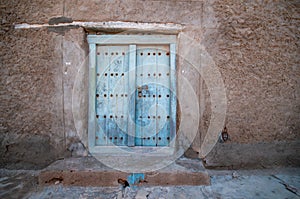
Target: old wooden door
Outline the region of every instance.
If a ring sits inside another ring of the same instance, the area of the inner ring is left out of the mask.
[[[95,66],[95,74],[90,72],[90,76],[95,76],[95,81],[90,82],[90,88],[95,84],[95,89],[90,89],[90,93],[90,97],[94,97],[94,104],[90,105],[91,110],[95,106],[94,111],[90,110],[90,114],[95,114],[94,140],[88,140],[94,142],[95,146],[109,146],[113,145],[122,146],[145,146],[149,147],[170,146],[170,142],[175,138],[176,114],[176,89],[175,66],[175,44],[164,43],[166,42],[152,44],[147,37],[147,42],[136,42],[136,44],[112,44],[108,43],[94,45],[95,54],[95,59],[90,58]],[[100,37],[94,35],[93,38]],[[92,43],[90,38],[89,43]]]

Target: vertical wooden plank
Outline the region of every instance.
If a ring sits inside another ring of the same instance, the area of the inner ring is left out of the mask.
[[[102,114],[105,119],[103,130],[105,135],[105,145],[109,145],[110,140],[109,139],[109,128],[108,128],[110,121],[110,116],[109,97],[109,63],[110,59],[108,55],[109,49],[109,47],[105,46],[101,46],[101,48],[103,52],[103,58],[99,64],[102,69],[104,72],[103,76],[105,83],[105,88],[103,88],[104,92],[102,97],[103,97],[105,103],[105,107],[103,107],[103,110],[101,110],[103,114]]]
[[[112,66],[111,70],[112,70],[114,74],[113,77],[113,85],[112,90],[113,88],[114,104],[115,104],[114,109],[115,116],[114,117],[114,144],[120,146],[128,145],[127,144],[127,124],[125,125],[126,129],[124,129],[124,117],[123,112],[126,107],[128,107],[127,103],[124,109],[124,98],[129,98],[125,96],[129,96],[128,95],[126,91],[125,92],[127,81],[124,86],[123,78],[124,70],[127,64],[125,61],[129,61],[128,60],[124,54],[122,53],[127,51],[128,46],[114,46],[111,48],[114,54],[114,57],[112,61]],[[125,95],[124,97],[124,93],[126,93]]]
[[[145,80],[143,84],[143,103],[142,105],[143,109],[143,113],[145,124],[145,126],[143,126],[143,146],[155,146],[156,144],[156,140],[152,138],[154,137],[155,139],[156,131],[155,133],[156,125],[156,106],[155,99],[157,96],[153,99],[153,94],[155,94],[157,85],[156,84],[156,67],[157,63],[156,54],[156,46],[154,46],[150,45],[145,48],[144,52],[143,61],[143,70],[145,75],[143,76]]]
[[[96,58],[96,73],[97,71],[96,78],[96,114],[97,118],[96,127],[96,146],[100,145],[101,146],[106,145],[106,125],[107,101],[107,97],[103,96],[106,95],[107,91],[106,92],[107,84],[107,78],[105,75],[106,62],[105,55],[105,47],[101,46],[97,46],[96,49],[97,53]]]
[[[95,104],[95,100],[96,80],[96,45],[94,44],[89,44],[89,91],[89,111],[88,116],[89,114],[88,123],[88,140],[89,150],[92,152],[95,146],[95,142],[96,122]]]
[[[172,43],[171,45],[170,43],[170,74],[171,72],[170,76],[171,80],[170,81],[171,85],[170,86],[171,91],[170,106],[171,111],[170,112],[170,135],[171,139],[174,139],[176,135],[176,109],[177,104],[176,87],[176,44]]]
[[[122,88],[119,94],[122,104],[121,111],[120,109],[121,113],[120,123],[122,125],[121,128],[121,136],[122,136],[120,141],[121,141],[120,145],[124,145],[128,146],[128,136],[127,132],[128,124],[128,118],[127,114],[129,105],[128,100],[128,69],[129,65],[128,50],[128,44],[127,46],[123,46],[121,49],[120,56],[122,56],[122,71],[120,75],[119,75],[121,79],[120,82]],[[125,97],[125,94],[127,94],[127,97]],[[123,140],[122,138],[123,136]]]
[[[170,49],[169,46],[160,46],[159,59],[158,57],[159,67],[159,81],[157,89],[157,93],[158,99],[157,98],[158,108],[158,112],[159,116],[157,128],[158,128],[157,139],[157,146],[167,146],[170,139],[170,95],[169,97],[170,89],[170,52],[169,54]]]
[[[113,94],[113,90],[112,92],[113,84],[113,77],[112,79],[113,74],[111,64],[112,59],[111,52],[111,46],[107,46],[107,58],[108,62],[106,67],[108,67],[107,71],[108,77],[108,92],[107,96],[108,102],[108,112],[106,130],[107,128],[108,141],[108,145],[113,145],[114,137],[114,104],[113,99],[114,101]]]
[[[144,121],[143,114],[143,109],[142,105],[143,99],[142,93],[143,77],[145,75],[143,72],[143,58],[144,54],[143,49],[142,49],[138,46],[137,45],[136,52],[136,77],[135,75],[136,81],[135,100],[135,122],[136,126],[135,133],[135,145],[138,146],[142,146],[142,130],[143,126],[142,126]]]
[[[159,79],[157,78],[161,77],[159,75],[160,62],[159,59],[161,55],[161,50],[158,48],[156,48],[156,56],[155,73],[155,86],[156,84],[155,90],[153,95],[155,107],[155,120],[154,118],[155,124],[155,134],[152,139],[154,140],[153,146],[157,146],[157,142],[159,129],[159,123],[160,115],[158,107],[158,99],[157,95],[158,93]]]
[[[136,49],[136,45],[129,45],[129,64],[128,79],[128,83],[129,87],[128,88],[131,92],[136,90]],[[132,103],[132,104],[129,116],[131,115],[132,117],[132,122],[128,122],[128,127],[127,131],[128,135],[128,146],[132,147],[133,146],[135,145],[135,127],[136,127],[135,123],[136,117],[135,119],[135,97],[131,98],[134,100]],[[131,93],[127,93],[128,97],[128,99],[130,99]],[[131,119],[128,116],[129,120]],[[133,114],[132,112],[133,110]]]
[[[118,52],[120,48],[120,46],[110,46],[109,49],[110,63],[109,61],[110,79],[110,89],[109,87],[110,95],[110,109],[112,118],[109,119],[111,119],[110,128],[110,136],[112,139],[112,143],[115,145],[119,145],[119,142],[120,134],[117,121],[119,117],[120,116],[119,111],[121,108],[119,102],[119,93],[115,90],[117,86],[118,82],[119,75],[121,67],[121,62],[120,57]]]

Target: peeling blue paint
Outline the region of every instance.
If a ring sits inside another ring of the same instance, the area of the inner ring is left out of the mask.
[[[111,38],[120,42],[112,45],[103,45],[103,42],[110,44],[111,40],[105,40],[103,36],[96,37],[92,36],[88,38],[90,43],[94,41],[98,44],[93,46],[93,53],[91,65],[96,68],[90,76],[96,78],[89,84],[92,89],[89,96],[93,98],[89,117],[95,124],[90,122],[90,131],[93,135],[89,136],[89,143],[93,146],[109,146],[113,145],[120,146],[147,146],[151,147],[170,146],[176,135],[176,44],[174,43],[177,37],[171,36],[163,36],[167,38],[163,43],[157,42],[154,38],[159,36],[147,36],[141,37],[142,41],[137,41],[132,44],[121,45],[125,41],[117,36]],[[98,39],[92,41],[91,38]],[[136,36],[127,36],[130,38]]]

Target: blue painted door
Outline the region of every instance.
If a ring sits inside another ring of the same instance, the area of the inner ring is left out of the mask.
[[[135,136],[135,145],[140,146],[168,146],[170,139],[170,89],[169,91],[170,83],[170,61],[169,46],[137,46],[137,53],[136,57],[137,61],[136,72],[136,82],[137,86],[136,93],[136,102],[135,119],[136,123]]]
[[[117,145],[122,146],[168,146],[175,136],[175,129],[171,127],[176,123],[176,97],[171,88],[175,89],[171,81],[175,81],[175,72],[171,70],[170,45],[115,45],[111,46],[97,45],[96,72],[97,70],[96,93],[96,111],[97,125],[95,137],[96,145],[101,146]]]

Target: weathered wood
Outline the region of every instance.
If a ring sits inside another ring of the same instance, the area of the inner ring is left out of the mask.
[[[94,43],[99,44],[104,44],[108,45],[113,44],[165,44],[176,43],[176,36],[174,35],[88,35],[87,39],[90,44]]]
[[[131,100],[133,100],[128,103],[132,103],[130,105],[130,109],[129,109],[127,114],[128,116],[128,121],[130,120],[132,121],[128,122],[128,126],[127,133],[129,134],[128,139],[128,146],[130,146],[130,147],[135,145],[135,139],[134,141],[135,135],[135,108],[135,97],[131,98],[132,94],[133,95],[135,96],[136,74],[136,45],[130,45],[129,48],[129,62],[128,79],[128,91],[127,91],[129,98],[128,96],[128,101]]]
[[[174,44],[170,44],[170,86],[170,128],[170,136],[173,140],[175,138],[176,134],[176,117],[177,99],[176,92],[177,94],[176,88],[177,90],[176,83],[176,44],[172,43]],[[174,141],[173,144],[175,143]]]
[[[95,103],[96,78],[96,45],[94,44],[89,44],[89,51],[90,49],[89,58],[89,103],[88,118],[89,116],[88,125],[88,137],[89,143],[88,141],[89,150],[92,152],[95,146],[95,142],[96,122]]]
[[[176,44],[171,42],[175,42],[176,36],[172,35],[89,35],[88,40],[90,43],[90,91],[89,137],[90,148],[97,152],[101,152],[100,146],[136,146],[159,147],[169,146],[176,134],[176,65]]]

